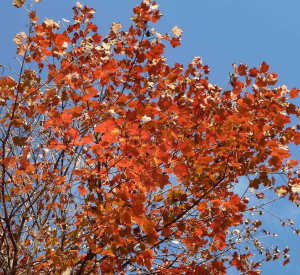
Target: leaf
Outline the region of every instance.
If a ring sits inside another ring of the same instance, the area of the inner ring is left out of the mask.
[[[257,77],[258,73],[258,71],[254,66],[254,68],[249,70],[249,76],[252,77]]]
[[[188,166],[184,163],[183,163],[176,165],[174,169],[175,174],[178,176],[182,176],[186,175],[188,170]]]
[[[78,186],[78,188],[77,188],[81,196],[83,196],[89,192],[82,186]]]
[[[300,193],[300,185],[299,184],[297,185],[293,185],[291,188],[293,192],[297,192]]]
[[[25,4],[25,0],[14,0],[13,4],[15,7],[20,8]]]
[[[286,186],[280,186],[282,187],[278,187],[275,189],[275,193],[280,197],[283,196],[287,194]]]
[[[155,10],[160,6],[154,1],[150,7],[152,10]]]
[[[178,28],[178,26],[174,26],[176,27],[173,27],[172,31],[174,35],[180,37],[182,35],[183,31]]]
[[[294,88],[290,91],[289,96],[292,100],[293,99],[297,97],[298,97],[298,95],[300,91],[299,89]]]
[[[96,132],[105,133],[107,131],[113,131],[111,130],[115,129],[115,124],[114,120],[110,119],[107,120],[98,126],[94,128],[95,133]]]
[[[79,9],[82,9],[83,7],[83,5],[78,1],[77,0],[76,5]]]
[[[286,259],[283,263],[283,267],[284,266],[290,262],[290,258]]]
[[[13,42],[14,40],[15,44],[20,45],[23,41],[23,36],[22,38],[21,34],[17,34],[15,37],[14,39],[13,37]]]
[[[244,76],[247,75],[247,70],[248,66],[243,64],[244,63],[241,63],[238,68],[237,71],[240,76]]]
[[[120,22],[118,23],[113,22],[112,25],[111,29],[114,31],[117,31],[121,29],[122,27]]]
[[[32,185],[30,184],[26,184],[22,189],[23,192],[27,194],[32,188]]]
[[[160,10],[156,10],[153,14],[151,21],[153,23],[155,23],[161,18],[162,14],[158,11]]]
[[[61,114],[61,118],[64,123],[66,123],[70,124],[72,121],[72,114],[69,114],[64,112],[64,113]]]
[[[36,15],[36,11],[32,11],[29,13],[29,17],[31,21],[31,22],[36,23],[38,19],[38,17]]]
[[[83,137],[80,141],[82,145],[91,144],[94,140],[94,138],[92,134],[90,132],[87,136]]]
[[[16,136],[12,138],[14,145],[21,146],[25,145],[27,140],[27,138],[25,137],[20,137]]]
[[[261,76],[258,76],[256,79],[255,84],[259,87],[257,88],[262,88],[267,86],[267,79]]]
[[[287,245],[286,247],[283,251],[285,255],[286,254],[288,253],[290,249],[289,249]]]
[[[252,188],[258,189],[260,184],[261,184],[261,181],[258,179],[253,179],[255,180],[251,180],[250,183],[249,187]]]
[[[180,41],[179,43],[180,39],[177,37],[173,37],[170,42],[171,46],[174,48],[178,46],[180,46]]]
[[[268,72],[269,68],[269,64],[268,66],[264,60],[262,63],[262,64],[259,65],[260,68],[259,73],[264,73],[264,74]]]

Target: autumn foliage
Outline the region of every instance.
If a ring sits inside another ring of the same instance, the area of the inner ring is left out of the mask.
[[[264,61],[256,69],[234,64],[228,87],[223,89],[208,82],[209,68],[197,57],[185,68],[181,64],[168,65],[163,55],[167,43],[175,47],[180,46],[182,32],[177,26],[168,34],[159,34],[152,26],[162,17],[155,2],[146,0],[133,9],[132,26],[124,32],[120,23],[113,23],[108,35],[104,37],[97,32],[97,26],[92,22],[95,10],[76,2],[73,22],[56,22],[46,19],[41,23],[34,10],[29,12],[30,27],[27,34],[21,32],[14,38],[21,63],[20,69],[14,71],[3,64],[4,73],[0,81],[1,130],[0,135],[1,182],[0,189],[0,275],[32,274],[226,274],[228,268],[233,266],[243,274],[258,275],[260,262],[280,258],[280,252],[267,250],[261,242],[253,236],[262,225],[260,221],[248,215],[260,207],[248,207],[249,198],[236,194],[234,187],[240,183],[241,178],[249,178],[249,190],[270,189],[298,205],[300,188],[298,173],[293,171],[298,161],[290,159],[289,144],[300,145],[300,133],[290,123],[300,116],[300,109],[288,101],[298,96],[299,89],[288,91],[286,86],[276,87],[277,76]],[[286,184],[279,186],[273,176],[280,171],[287,179]],[[262,258],[253,258],[253,250],[261,252]],[[15,6],[22,6],[25,1],[15,0]],[[281,255],[289,261],[286,248]],[[264,196],[264,192],[257,192],[257,198]]]

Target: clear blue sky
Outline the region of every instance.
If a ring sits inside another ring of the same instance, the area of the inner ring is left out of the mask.
[[[201,56],[203,60],[211,69],[210,82],[224,88],[228,82],[228,74],[232,71],[231,62],[238,64],[242,62],[250,67],[257,66],[264,60],[270,65],[270,69],[279,75],[278,85],[286,84],[289,89],[300,86],[299,72],[300,56],[299,52],[300,46],[300,19],[299,14],[300,0],[250,0],[158,0],[159,8],[163,16],[156,26],[156,30],[160,33],[168,32],[177,25],[184,30],[180,48],[167,48],[165,55],[170,66],[175,62],[187,65],[196,56]],[[14,8],[12,4],[13,0],[1,1],[0,17],[1,39],[0,49],[1,55],[0,64],[9,65],[17,69],[18,64],[14,59],[16,47],[12,39],[16,33],[26,30],[24,25],[28,23],[27,14],[24,8],[18,9]],[[291,262],[283,269],[282,261],[265,263],[261,269],[263,274],[282,274],[291,275],[300,274],[299,256],[300,252],[300,237],[287,228],[282,228],[281,223],[266,212],[264,220],[266,225],[272,232],[276,230],[278,237],[264,240],[269,244],[276,243],[283,249],[287,244],[290,248]],[[96,9],[94,22],[98,25],[100,34],[107,34],[112,22],[121,22],[124,30],[131,24],[132,7],[141,2],[136,0],[81,0],[80,2]],[[72,20],[73,14],[72,8],[75,4],[76,0],[42,0],[40,4],[34,3],[33,8],[37,10],[40,23],[46,17],[55,21],[62,21],[62,18]],[[296,227],[300,229],[300,209],[290,203],[276,203],[266,208],[284,218],[291,218],[295,223]],[[300,159],[299,148],[293,148],[293,159]],[[294,102],[300,106],[299,99]],[[26,4],[32,3],[26,0]]]

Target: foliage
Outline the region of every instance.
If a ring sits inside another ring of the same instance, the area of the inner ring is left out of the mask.
[[[300,143],[298,128],[289,126],[292,116],[299,117],[300,109],[286,100],[298,97],[299,90],[295,88],[289,92],[285,86],[275,88],[278,75],[269,72],[269,67],[264,61],[258,68],[248,69],[247,65],[234,65],[228,87],[224,90],[208,82],[209,69],[197,56],[185,69],[179,64],[170,67],[163,56],[166,43],[179,47],[182,31],[175,26],[170,34],[159,34],[151,27],[162,17],[155,2],[146,0],[133,9],[132,26],[124,32],[120,23],[113,23],[108,35],[102,38],[92,20],[96,11],[77,2],[74,8],[74,23],[57,23],[46,18],[40,25],[34,10],[29,12],[30,24],[27,36],[23,31],[14,38],[21,65],[19,73],[1,64],[5,72],[14,72],[16,79],[3,73],[0,82],[1,131],[0,136],[1,176],[0,235],[0,274],[162,274],[226,274],[228,267],[233,266],[243,274],[259,274],[259,262],[279,259],[280,253],[277,248],[270,252],[256,235],[262,225],[261,221],[252,219],[248,214],[258,210],[260,206],[248,207],[249,199],[236,193],[234,188],[242,178],[249,178],[249,190],[258,189],[262,186],[298,204],[299,178],[294,168],[299,162],[291,159],[287,145]],[[287,177],[287,184],[277,186],[274,176],[278,172]],[[261,259],[252,258],[255,251],[264,255]],[[264,199],[264,192],[256,192],[256,198]],[[21,7],[25,1],[15,0],[15,6]],[[286,248],[282,253],[288,264],[289,259]]]

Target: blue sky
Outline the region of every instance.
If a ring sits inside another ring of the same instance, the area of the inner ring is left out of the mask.
[[[160,33],[169,32],[176,25],[185,32],[182,36],[181,47],[174,49],[168,46],[165,55],[170,66],[176,62],[186,65],[196,56],[202,57],[203,63],[208,65],[211,69],[210,82],[225,88],[228,82],[228,73],[233,71],[231,65],[234,61],[237,65],[241,62],[251,67],[257,66],[264,60],[270,65],[270,69],[279,75],[278,85],[286,84],[289,89],[300,86],[299,75],[300,53],[300,37],[299,33],[300,21],[299,12],[300,2],[295,0],[284,1],[280,0],[248,0],[158,0],[159,8],[163,16],[155,28]],[[0,15],[1,39],[0,49],[1,55],[0,64],[10,65],[14,68],[18,68],[18,64],[14,58],[16,49],[12,37],[21,31],[26,31],[25,26],[28,22],[27,14],[24,8],[18,9],[14,8],[12,4],[13,0],[6,0],[1,3]],[[300,274],[299,256],[300,252],[300,237],[287,228],[282,228],[281,223],[266,212],[264,220],[266,225],[272,232],[276,230],[278,237],[267,240],[268,244],[277,243],[282,250],[287,244],[290,248],[291,262],[283,269],[282,261],[265,263],[261,269],[263,274],[285,274],[289,275]],[[140,1],[132,0],[81,0],[80,2],[96,9],[94,22],[98,25],[100,34],[107,34],[112,22],[121,22],[124,31],[131,23],[132,7],[140,3]],[[62,18],[72,20],[72,8],[75,4],[76,0],[42,0],[40,4],[34,3],[33,8],[37,10],[38,22],[42,22],[45,17],[56,21],[62,21]],[[283,203],[281,201],[266,207],[282,218],[291,218],[295,223],[296,228],[300,228],[300,209],[290,203]],[[300,159],[299,148],[293,147],[293,159]],[[300,100],[296,99],[294,103],[300,105]],[[26,0],[26,4],[32,3]],[[233,271],[232,275],[238,273]]]

